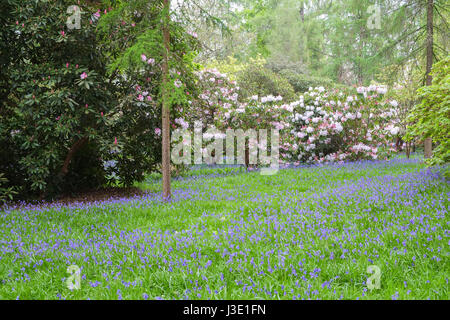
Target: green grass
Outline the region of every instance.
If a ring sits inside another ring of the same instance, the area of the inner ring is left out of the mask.
[[[392,162],[374,162],[283,170],[273,177],[230,168],[215,169],[200,168],[173,182],[174,201],[167,205],[151,194],[148,198],[65,207],[27,208],[0,213],[0,299],[142,299],[148,295],[149,299],[390,299],[449,299],[449,184],[436,174],[437,170],[429,171],[418,161],[397,160]],[[82,267],[81,290],[70,291],[64,281],[69,276],[66,270],[71,264]],[[376,264],[381,270],[381,289],[368,290],[366,283],[368,277],[367,268]],[[155,175],[139,186],[150,191],[160,190],[160,183]]]

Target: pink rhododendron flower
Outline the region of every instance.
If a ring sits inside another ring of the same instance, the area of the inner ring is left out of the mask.
[[[87,78],[88,76],[86,72],[83,72],[80,76],[81,79],[83,80]]]
[[[188,34],[195,38],[198,38],[198,34],[194,32],[188,32]]]

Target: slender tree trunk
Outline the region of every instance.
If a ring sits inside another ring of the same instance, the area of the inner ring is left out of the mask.
[[[410,159],[411,153],[411,142],[407,142],[406,145],[406,153],[407,159]]]
[[[357,77],[358,75],[358,84],[359,86],[363,86],[364,82],[364,71],[363,62],[364,54],[363,54],[365,46],[366,46],[365,42],[366,38],[366,31],[365,26],[361,26],[359,35],[360,35],[359,51],[358,72]],[[359,19],[362,19],[362,15],[360,12],[359,17]]]
[[[250,153],[249,146],[246,142],[245,149],[245,166],[248,171],[250,164]]]
[[[62,178],[66,176],[68,174],[69,170],[69,166],[72,161],[72,160],[76,154],[89,140],[86,136],[76,142],[71,148],[66,156],[66,157],[60,172],[59,175]]]
[[[427,64],[426,69],[427,77],[426,82],[427,86],[432,86],[432,78],[431,73],[433,64],[433,60],[434,32],[433,24],[434,12],[434,0],[428,0],[427,11],[427,41],[426,45],[427,57]],[[425,158],[428,159],[432,157],[432,139],[428,137],[425,141],[425,147],[424,145],[425,153]]]
[[[163,187],[163,199],[167,201],[171,199],[171,194],[170,149],[170,112],[168,84],[169,78],[169,69],[168,62],[170,51],[170,32],[169,28],[170,10],[170,0],[164,0],[164,8],[165,14],[163,24],[163,37],[164,47],[162,72],[163,70],[163,90],[162,113],[162,165]]]
[[[303,24],[305,21],[305,5],[303,1],[301,1],[300,14],[301,20]]]

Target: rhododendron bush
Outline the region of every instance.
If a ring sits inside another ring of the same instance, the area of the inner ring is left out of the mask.
[[[384,86],[373,85],[369,87],[350,88],[345,90],[327,90],[323,87],[313,88],[299,97],[297,101],[289,104],[284,103],[283,98],[274,96],[260,97],[256,95],[244,100],[236,93],[236,83],[226,82],[226,76],[214,71],[206,70],[199,79],[209,79],[214,89],[209,88],[201,95],[199,110],[196,114],[197,120],[201,119],[206,123],[224,133],[228,129],[241,130],[277,129],[280,133],[280,152],[282,162],[298,164],[302,163],[333,162],[337,161],[387,158],[395,151],[392,143],[401,130],[396,126],[398,102],[384,98],[387,90]],[[213,73],[214,77],[209,78]]]
[[[217,126],[223,130],[227,129],[240,130],[245,134],[251,132],[248,130],[254,130],[254,139],[249,138],[248,145],[246,149],[246,165],[252,164],[256,164],[258,153],[270,153],[272,146],[287,150],[288,145],[281,141],[279,145],[272,145],[272,130],[277,130],[280,134],[280,138],[288,137],[287,132],[290,126],[288,122],[288,116],[293,108],[289,105],[279,103],[284,99],[280,96],[276,97],[272,95],[265,97],[259,97],[255,95],[235,107],[231,105],[224,105],[221,109],[216,120]]]
[[[39,1],[10,0],[2,4],[0,36],[2,37],[0,67],[0,171],[8,180],[5,187],[16,187],[21,197],[52,196],[101,187],[108,183],[115,185],[130,185],[145,178],[146,173],[158,170],[161,159],[161,41],[160,1],[131,1],[111,4],[112,8],[100,8],[100,3],[73,2],[69,0]],[[177,126],[176,120],[189,110],[189,94],[194,90],[192,66],[195,38],[177,25],[173,25],[172,52],[178,57],[171,60],[170,85],[173,126]],[[81,10],[81,28],[70,28],[66,23],[68,18],[67,7],[77,4]]]
[[[321,87],[312,89],[300,96],[299,100],[291,104],[294,110],[289,119],[292,125],[291,136],[291,147],[289,160],[305,162],[323,162],[351,160],[386,158],[389,154],[395,151],[392,147],[392,142],[399,132],[399,128],[393,124],[397,105],[396,101],[390,101],[383,98],[386,92],[386,88],[378,86],[370,86],[344,91],[336,90],[328,91]]]
[[[189,120],[192,122],[201,121],[205,129],[209,127],[217,125],[217,121],[221,116],[220,111],[224,109],[235,109],[239,104],[238,100],[239,94],[239,88],[236,82],[228,79],[226,74],[221,73],[215,69],[206,69],[196,73],[198,80],[198,87],[199,93],[198,98],[194,102],[191,115]]]
[[[105,182],[105,173],[103,169],[102,157],[114,143],[116,134],[109,124],[107,115],[116,105],[115,97],[116,89],[107,76],[105,56],[99,49],[95,33],[96,19],[90,15],[84,15],[84,28],[71,30],[66,26],[68,6],[73,5],[73,1],[21,1],[11,0],[4,4],[5,21],[2,18],[2,37],[4,43],[13,54],[1,62],[0,88],[2,86],[0,113],[0,170],[8,180],[8,186],[15,187],[18,192],[27,196],[34,194],[41,195],[56,194],[86,188],[94,188]],[[81,8],[84,12],[94,14],[98,9],[80,4]]]
[[[197,72],[199,93],[197,98],[192,105],[192,111],[186,119],[177,119],[183,129],[194,128],[195,124],[202,124],[203,141],[202,143],[203,155],[211,155],[211,148],[217,140],[225,140],[225,135],[228,129],[236,130],[242,130],[245,134],[250,130],[255,130],[257,136],[260,129],[268,129],[267,135],[268,145],[270,149],[270,129],[286,130],[289,125],[286,121],[288,113],[287,110],[291,107],[286,105],[280,106],[279,103],[284,99],[280,96],[275,97],[273,96],[263,97],[253,96],[247,99],[243,99],[239,93],[240,89],[236,81],[230,81],[226,74],[221,73],[215,69],[207,69]],[[249,144],[246,149],[254,150],[252,156],[257,156],[258,148],[262,148],[256,139],[250,139]]]

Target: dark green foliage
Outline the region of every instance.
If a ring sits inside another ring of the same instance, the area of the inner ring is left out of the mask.
[[[1,172],[0,174],[0,205],[1,205],[8,201],[13,200],[13,198],[16,193],[12,187],[6,188],[5,186],[8,182],[8,181]]]
[[[241,89],[242,94],[244,98],[254,95],[264,96],[271,95],[277,96],[279,95],[283,97],[285,101],[289,102],[296,98],[295,92],[289,81],[265,67],[257,64],[253,65],[250,65],[243,71],[239,73],[237,81]]]
[[[100,142],[112,134],[112,128],[102,116],[114,108],[114,88],[106,74],[106,66],[104,56],[98,49],[94,24],[88,22],[90,17],[83,14],[82,28],[69,30],[66,25],[68,7],[74,3],[70,1],[17,1],[9,0],[6,5],[1,27],[6,48],[2,48],[2,69],[1,86],[3,90],[0,113],[1,148],[0,171],[5,172],[11,186],[17,186],[23,195],[50,195],[79,188],[83,182],[90,181],[86,186],[98,187],[105,175],[101,161],[92,161],[88,155],[94,155],[100,159]],[[90,152],[84,152],[82,161],[77,160],[87,144]],[[93,8],[81,7],[84,12],[95,12]],[[8,52],[14,53],[8,56]]]
[[[85,2],[78,4],[82,10],[81,29],[69,29],[66,24],[68,16],[67,9],[74,1],[28,1],[9,0],[1,3],[0,24],[1,45],[0,50],[0,150],[0,170],[8,180],[7,187],[15,186],[22,196],[31,197],[35,196],[46,197],[101,187],[106,183],[126,185],[142,180],[146,173],[155,169],[160,160],[160,143],[154,133],[155,128],[159,127],[160,117],[158,111],[159,73],[150,78],[141,74],[133,75],[108,70],[111,58],[120,53],[120,43],[110,41],[108,46],[98,37],[97,18],[104,19],[113,11],[99,11],[93,4]],[[156,100],[147,104],[137,100],[137,84],[146,82],[153,84],[147,89]],[[127,29],[132,29],[132,21],[127,21]],[[104,166],[109,161],[114,161],[115,166]],[[151,13],[158,10],[155,2]],[[123,19],[133,20],[129,15]],[[158,28],[155,24],[155,35]]]
[[[287,79],[297,93],[303,93],[308,91],[310,87],[322,87],[329,88],[337,86],[333,81],[327,78],[317,77],[298,73],[291,70],[286,69],[279,72],[285,79]]]

